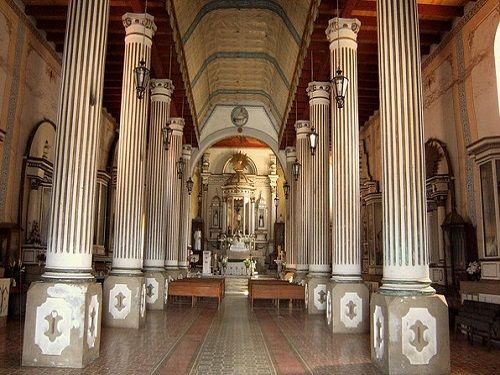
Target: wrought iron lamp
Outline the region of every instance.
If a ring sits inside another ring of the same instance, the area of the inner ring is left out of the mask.
[[[194,184],[194,183],[191,177],[189,177],[189,178],[186,182],[186,186],[188,193],[188,195],[191,195]]]
[[[150,69],[147,68],[145,59],[141,58],[138,66],[134,68],[135,83],[136,87],[136,91],[137,99],[142,100],[147,89],[149,84],[150,74]],[[146,27],[146,23],[144,23],[143,46],[145,41]],[[147,0],[146,0],[144,12],[144,16],[146,17],[147,11]]]
[[[301,167],[301,165],[298,160],[297,158],[293,164],[293,173],[295,180],[296,181],[297,181],[300,175],[302,165]]]
[[[172,129],[168,126],[170,125],[166,125],[166,126],[162,128],[163,144],[164,150],[168,150],[170,146],[172,134]]]
[[[308,134],[310,150],[311,151],[311,155],[314,156],[316,151],[319,136],[314,127],[315,126],[313,126],[310,133]]]
[[[288,199],[289,196],[290,186],[287,180],[285,180],[283,186],[284,193],[285,199]]]
[[[343,108],[345,103],[345,99],[347,92],[349,81],[347,77],[343,75],[342,69],[340,67],[340,62],[339,60],[335,76],[333,77],[331,81],[335,95],[336,102],[339,109]],[[337,31],[338,37],[337,35],[338,47],[338,53],[340,56],[340,27],[339,8],[339,4],[338,0],[337,1],[337,7],[336,11],[337,17]]]
[[[176,167],[177,165],[177,175],[179,179],[182,179],[184,166],[185,166],[185,163],[182,157],[180,157],[178,161]]]

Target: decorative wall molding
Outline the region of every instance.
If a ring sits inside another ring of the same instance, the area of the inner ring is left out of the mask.
[[[427,308],[410,308],[408,312],[402,319],[402,352],[408,359],[412,365],[418,365],[429,364],[431,358],[437,354],[436,318],[430,314]]]
[[[374,324],[373,333],[373,346],[375,350],[375,355],[378,360],[382,359],[384,355],[384,351],[385,349],[384,345],[385,335],[385,328],[384,317],[382,309],[380,306],[376,305],[373,314],[373,326]]]
[[[314,289],[314,306],[319,310],[326,310],[327,306],[327,291],[326,284],[318,284]]]
[[[340,319],[344,325],[348,328],[357,328],[362,321],[362,314],[363,304],[362,300],[359,295],[355,292],[346,292],[340,301]]]
[[[158,291],[159,293],[159,284],[156,278],[146,278],[146,282],[145,286],[146,290],[145,294],[146,296],[146,301],[148,304],[152,304],[156,302],[159,296]]]
[[[73,326],[71,305],[62,298],[47,297],[46,301],[36,308],[35,340],[35,344],[38,345],[42,353],[46,355],[60,355],[64,349],[70,345],[70,331]]]
[[[327,291],[326,312],[327,322],[329,326],[332,322],[332,302],[331,291],[329,290]]]
[[[88,309],[87,326],[88,324],[87,333],[87,344],[89,348],[93,348],[97,339],[100,320],[99,313],[100,308],[98,299],[97,295],[92,295],[90,303]]]
[[[114,319],[125,319],[131,311],[131,299],[132,293],[126,284],[117,284],[110,290],[109,297],[109,311],[112,315]]]

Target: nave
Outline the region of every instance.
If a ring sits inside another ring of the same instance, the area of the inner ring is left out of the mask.
[[[0,332],[0,375],[21,374],[51,375],[116,374],[126,375],[139,374],[194,374],[198,375],[241,374],[263,375],[268,374],[354,374],[365,375],[380,374],[370,360],[369,334],[354,335],[332,334],[325,327],[326,323],[323,316],[310,315],[299,305],[282,302],[279,312],[270,301],[257,301],[253,312],[249,306],[244,288],[245,278],[227,278],[226,296],[219,309],[213,299],[201,301],[192,309],[188,300],[180,300],[170,304],[164,311],[149,311],[145,328],[140,330],[102,327],[102,333],[100,357],[84,369],[20,368],[22,348],[23,322],[19,321],[10,321],[6,330]],[[490,350],[481,345],[470,346],[463,335],[450,334],[451,374],[494,374],[500,371],[497,360],[498,349]]]

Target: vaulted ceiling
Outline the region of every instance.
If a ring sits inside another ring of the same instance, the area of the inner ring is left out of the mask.
[[[148,12],[154,16],[158,29],[153,40],[152,55],[152,78],[172,77],[175,87],[171,112],[172,116],[184,116],[186,120],[185,141],[196,145],[197,135],[196,126],[204,121],[214,106],[221,103],[238,104],[259,103],[273,117],[281,131],[281,147],[294,144],[295,135],[293,127],[296,112],[299,119],[308,119],[307,85],[311,80],[326,81],[330,78],[329,47],[325,34],[328,20],[337,16],[336,0],[307,0],[148,0]],[[339,16],[354,17],[361,21],[361,30],[358,35],[359,118],[361,126],[379,107],[377,45],[376,0],[339,0]],[[145,0],[110,0],[110,15],[103,104],[119,122],[124,46],[124,30],[120,16],[127,12],[144,13]],[[419,10],[421,54],[429,54],[432,45],[440,42],[446,32],[450,31],[455,19],[463,15],[467,0],[418,0]],[[47,40],[54,43],[57,52],[62,53],[68,0],[23,0],[26,14],[34,18],[38,28],[46,33]]]

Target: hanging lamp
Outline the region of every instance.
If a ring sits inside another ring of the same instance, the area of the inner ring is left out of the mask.
[[[142,100],[144,97],[145,92],[148,87],[150,78],[150,69],[147,68],[145,59],[141,58],[138,66],[134,68],[135,83],[136,87],[136,91],[137,99]],[[145,45],[146,23],[144,23],[143,46]],[[145,6],[144,17],[146,17],[147,11],[147,0],[146,1]]]
[[[335,95],[337,106],[340,109],[344,107],[346,97],[349,83],[349,79],[343,75],[343,72],[340,66],[340,62],[339,60],[335,76],[333,77],[331,81]],[[339,8],[339,4],[338,0],[336,1],[337,8],[336,12],[337,16],[337,32],[338,50],[337,54],[340,55],[340,25]]]

